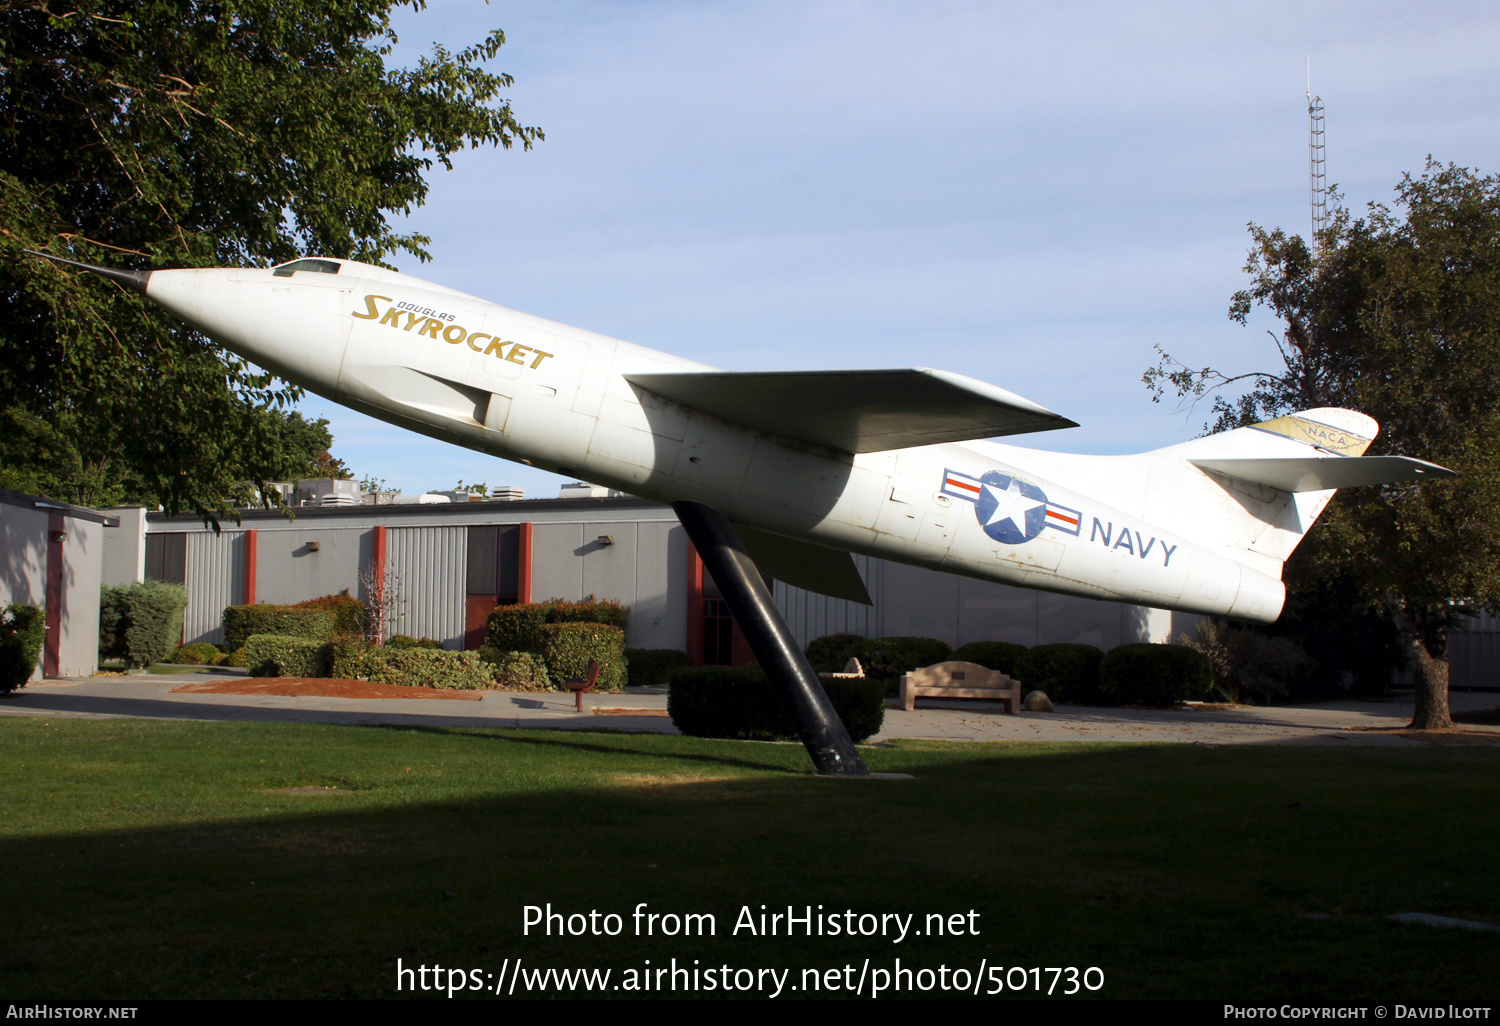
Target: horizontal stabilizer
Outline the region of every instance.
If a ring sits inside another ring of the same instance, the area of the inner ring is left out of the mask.
[[[669,400],[746,427],[850,453],[861,453],[1073,427],[1078,424],[1008,391],[962,375],[927,369],[788,372],[703,372],[626,374],[626,380]]]
[[[1217,459],[1189,459],[1191,463],[1201,469],[1243,481],[1266,485],[1294,493],[1455,477],[1455,472],[1423,460],[1398,456],[1349,457],[1318,457]]]
[[[873,603],[850,553],[736,524],[736,528],[747,553],[762,573],[792,586],[816,593],[869,605]]]

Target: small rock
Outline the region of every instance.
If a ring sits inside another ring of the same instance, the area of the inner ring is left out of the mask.
[[[1054,707],[1052,701],[1045,693],[1039,690],[1033,690],[1024,697],[1022,704],[1023,710],[1030,712],[1054,712]]]

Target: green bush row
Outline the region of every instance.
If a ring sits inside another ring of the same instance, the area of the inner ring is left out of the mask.
[[[372,646],[355,637],[339,636],[330,641],[257,634],[247,641],[245,652],[252,676],[332,677],[343,679],[365,679],[376,683],[454,689],[486,689],[493,686],[494,677],[491,668],[474,652],[452,652],[433,648]]]
[[[215,658],[223,654],[217,645],[205,642],[198,642],[178,647],[168,654],[164,661],[169,663],[185,665],[206,665],[212,663]]]
[[[660,685],[668,683],[674,671],[689,665],[686,653],[676,649],[649,649],[625,648],[624,653],[627,664],[628,682],[630,686]]]
[[[496,687],[512,691],[547,691],[555,689],[542,656],[525,652],[502,652],[486,646],[479,649],[479,656],[490,668]]]
[[[339,593],[323,596],[296,603],[287,608],[297,610],[321,610],[333,616],[334,621],[333,634],[353,637],[364,637],[367,621],[367,610],[363,603],[351,597],[346,589]]]
[[[1058,703],[1164,706],[1205,697],[1213,682],[1207,658],[1185,646],[1133,644],[1116,647],[1108,656],[1096,646],[1067,643],[1044,644],[1030,648],[1007,642],[972,642],[950,652],[947,645],[934,639],[904,638],[865,639],[853,634],[835,634],[816,639],[807,648],[808,659],[819,672],[839,671],[850,656],[859,658],[869,677],[886,680],[916,668],[952,659],[972,662],[1002,672],[1020,681],[1026,691],[1041,690]]]
[[[251,676],[328,677],[330,654],[330,643],[315,639],[265,634],[252,636],[244,643],[245,658]]]
[[[568,623],[600,623],[624,630],[628,609],[616,601],[590,598],[575,602],[555,598],[546,602],[497,606],[489,615],[486,624],[485,644],[500,651],[541,651],[543,644],[542,629],[549,624]]]
[[[1127,644],[1112,649],[1101,661],[1099,689],[1105,699],[1113,703],[1163,707],[1205,698],[1215,682],[1207,655],[1184,646],[1153,644]]]
[[[42,608],[31,604],[13,603],[8,606],[0,617],[0,694],[8,694],[17,688],[24,687],[35,671],[45,636],[45,614]]]
[[[624,652],[624,632],[620,627],[593,622],[562,622],[548,624],[541,629],[542,644],[540,653],[554,684],[585,677],[589,660],[597,660],[601,667],[595,691],[618,691],[624,688],[627,679]]]
[[[423,648],[388,648],[383,646],[370,649],[366,654],[366,679],[374,683],[447,689],[484,690],[493,686],[494,680],[491,670],[477,652],[460,652]]]
[[[764,740],[793,740],[797,738],[793,723],[759,666],[735,668],[709,667],[680,669],[672,675],[667,708],[675,727],[691,736]],[[830,700],[853,740],[857,743],[877,733],[883,725],[885,682],[872,679],[824,679],[822,683]]]
[[[554,687],[566,680],[584,678],[590,658],[599,661],[601,668],[596,690],[617,691],[625,686],[627,675],[624,647],[624,626],[627,609],[618,602],[596,600],[591,597],[578,603],[555,599],[548,602],[499,606],[489,615],[486,625],[486,648],[496,653],[529,654],[543,661],[547,678]],[[511,671],[527,688],[535,688],[540,677],[513,662]]]
[[[415,639],[403,634],[396,634],[385,640],[384,647],[395,649],[440,649],[442,644],[434,639],[426,637]]]
[[[816,639],[809,645],[806,654],[814,669],[821,673],[841,672],[850,657],[858,658],[867,676],[884,680],[896,679],[913,669],[943,661],[951,657],[951,647],[936,639],[903,636],[869,639],[854,634],[840,633]]]
[[[244,647],[250,637],[258,635],[271,635],[327,641],[334,636],[338,621],[335,615],[327,610],[261,603],[252,605],[229,606],[224,610],[222,621],[226,645],[231,651]]]
[[[1021,682],[1026,691],[1041,690],[1055,702],[1086,705],[1099,704],[1104,700],[1099,688],[1101,662],[1104,657],[1103,651],[1095,646],[1071,643],[1054,643],[1034,647],[1023,652],[1010,673]]]
[[[123,659],[128,666],[143,667],[161,661],[180,642],[188,594],[183,586],[156,581],[146,581],[120,586],[106,586],[101,589],[100,616],[100,659]]]

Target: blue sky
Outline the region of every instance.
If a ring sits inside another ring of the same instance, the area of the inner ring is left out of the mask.
[[[1500,9],[1491,4],[1263,3],[1242,5],[949,2],[725,2],[518,0],[484,5],[467,0],[399,15],[400,60],[440,43],[457,50],[500,26],[508,41],[491,67],[516,76],[509,96],[518,119],[547,133],[533,151],[477,149],[432,174],[429,201],[404,224],[433,237],[431,264],[398,257],[399,268],[518,309],[735,370],[927,366],[957,371],[1003,386],[1081,422],[1080,428],[1016,440],[1042,448],[1101,453],[1144,451],[1197,435],[1206,417],[1153,404],[1140,379],[1159,346],[1188,363],[1241,371],[1275,366],[1267,318],[1241,328],[1225,314],[1248,251],[1247,222],[1308,231],[1306,65],[1327,108],[1327,172],[1354,208],[1389,199],[1402,172],[1420,170],[1427,155],[1493,174],[1500,168]],[[553,495],[561,478],[406,433],[310,396],[301,408],[331,421],[337,456],[407,492],[450,487],[459,480],[523,486],[530,497]]]

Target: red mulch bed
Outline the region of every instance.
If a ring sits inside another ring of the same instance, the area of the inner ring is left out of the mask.
[[[358,680],[290,677],[270,677],[266,678],[239,678],[187,684],[173,688],[171,692],[241,695],[255,695],[323,697],[358,699],[441,699],[479,701],[483,697],[481,692],[392,685]]]

